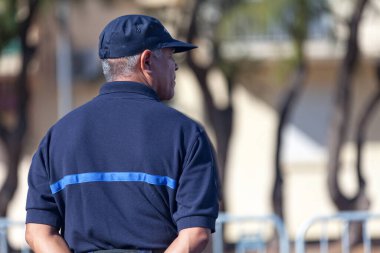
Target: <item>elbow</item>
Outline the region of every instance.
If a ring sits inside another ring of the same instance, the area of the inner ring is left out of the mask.
[[[204,252],[202,251],[206,248],[211,236],[211,233],[209,229],[198,227],[194,227],[196,228],[191,228],[185,229],[180,232],[180,237],[181,237],[185,240],[187,245],[188,245],[188,251],[185,252],[195,253]]]
[[[33,236],[34,234],[31,230],[29,225],[26,225],[25,234],[25,240],[30,247],[33,248],[33,244],[34,238]]]
[[[198,235],[198,241],[199,249],[200,247],[203,251],[203,249],[206,248],[207,244],[209,243],[210,239],[211,236],[209,231],[207,230],[202,230]]]
[[[57,229],[49,225],[32,223],[28,223],[27,225],[26,223],[25,235],[25,239],[28,245],[33,249],[41,243],[41,242],[44,243],[52,237],[58,234]]]

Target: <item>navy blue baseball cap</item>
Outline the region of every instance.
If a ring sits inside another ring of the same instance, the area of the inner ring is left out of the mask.
[[[135,55],[140,53],[147,49],[152,50],[167,48],[173,48],[175,53],[187,51],[198,47],[194,45],[174,39],[172,37],[158,19],[149,16],[141,15],[124,15],[113,20],[104,28],[99,37],[99,55],[100,59],[113,58],[118,58]]]

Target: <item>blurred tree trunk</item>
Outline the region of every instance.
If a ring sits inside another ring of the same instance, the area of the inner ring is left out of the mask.
[[[288,122],[290,116],[293,111],[294,106],[303,90],[305,85],[305,78],[307,70],[306,62],[304,54],[304,43],[307,38],[307,29],[310,18],[311,19],[308,0],[297,0],[293,6],[295,15],[297,18],[288,24],[287,23],[287,28],[291,36],[295,52],[295,59],[296,63],[292,82],[285,92],[279,107],[279,119],[277,127],[276,136],[275,158],[274,160],[275,164],[274,168],[275,174],[272,191],[272,205],[274,213],[284,220],[284,196],[283,191],[284,181],[282,161],[283,143],[283,138],[284,128]]]
[[[232,88],[234,81],[234,71],[226,71],[222,68],[217,68],[222,71],[225,77],[227,83],[228,97],[228,102],[226,107],[221,109],[217,108],[213,101],[213,96],[207,84],[207,78],[211,70],[216,67],[222,60],[219,51],[219,45],[216,39],[212,38],[210,41],[213,45],[212,62],[206,66],[201,65],[194,59],[194,55],[189,52],[186,56],[187,63],[197,79],[200,88],[202,92],[206,115],[210,124],[214,131],[216,139],[216,146],[219,172],[218,172],[221,183],[221,211],[225,211],[225,200],[223,192],[223,188],[225,181],[225,176],[226,162],[232,129],[233,110],[232,101]],[[194,3],[193,12],[192,10],[187,37],[187,41],[194,43],[199,29],[197,22],[197,18],[199,14],[202,0],[199,0]]]
[[[29,45],[27,36],[34,17],[36,13],[39,0],[30,0],[27,2],[28,8],[28,15],[17,25],[17,37],[19,38],[21,46],[21,69],[13,85],[16,96],[16,107],[13,112],[16,123],[10,126],[2,120],[0,122],[0,137],[3,142],[5,149],[7,162],[6,166],[7,172],[4,183],[0,191],[0,216],[6,216],[9,203],[13,197],[18,185],[18,170],[23,148],[23,140],[27,127],[27,115],[28,93],[28,81],[27,74],[29,64],[35,53],[35,47],[30,45]],[[16,13],[14,13],[14,18],[16,17]]]
[[[282,158],[283,145],[283,134],[285,125],[288,123],[290,115],[293,110],[294,106],[304,87],[306,71],[306,67],[304,62],[300,62],[298,66],[296,67],[293,80],[290,87],[286,91],[282,101],[281,102],[279,110],[279,121],[277,126],[276,137],[275,162],[275,178],[273,186],[272,197],[272,204],[274,212],[277,215],[282,219],[284,219],[284,205],[283,186],[284,182],[283,175],[283,170],[281,162]]]
[[[356,206],[357,206],[359,210],[368,209],[370,202],[364,193],[365,193],[366,181],[362,172],[363,160],[363,147],[365,139],[369,124],[378,105],[380,100],[380,61],[378,61],[376,66],[377,84],[377,88],[375,92],[371,95],[361,114],[361,118],[359,120],[358,126],[356,134],[356,157],[356,171],[359,187],[359,191],[360,193],[355,201],[357,202]],[[351,234],[350,238],[353,238],[353,244],[361,241],[362,225],[357,223],[352,223],[350,232]]]
[[[341,167],[340,160],[342,147],[346,140],[350,118],[351,108],[352,79],[359,57],[358,34],[360,22],[362,18],[364,9],[369,0],[357,0],[354,12],[349,23],[349,37],[346,46],[346,54],[342,64],[339,76],[334,110],[331,128],[329,161],[328,166],[328,185],[329,193],[335,205],[340,211],[347,210],[367,210],[369,207],[369,200],[365,193],[365,180],[362,175],[361,170],[361,147],[359,147],[357,161],[356,174],[357,172],[358,192],[352,197],[347,197],[341,190],[338,180]],[[351,241],[351,245],[357,244],[362,239],[362,226],[358,223],[352,223],[350,227]],[[358,132],[361,132],[366,125],[366,117],[361,120]],[[358,138],[361,138],[360,133]]]
[[[330,195],[334,203],[339,210],[364,210],[369,208],[369,202],[367,197],[365,194],[365,187],[364,179],[361,177],[360,168],[358,168],[358,181],[359,189],[355,196],[351,198],[345,196],[341,190],[338,181],[338,175],[341,168],[340,163],[340,158],[342,146],[345,142],[349,124],[351,110],[350,109],[351,102],[352,78],[357,64],[359,52],[358,43],[358,34],[359,26],[362,16],[363,11],[368,0],[358,0],[354,9],[354,13],[349,23],[349,29],[350,33],[347,42],[346,54],[342,64],[339,76],[335,104],[335,108],[333,114],[330,139],[330,149],[328,169],[328,187]]]
[[[380,100],[380,59],[376,65],[377,86],[376,90],[370,97],[361,114],[361,118],[360,118],[357,130],[356,137],[357,156],[356,163],[356,172],[358,177],[359,187],[361,189],[364,191],[366,184],[362,171],[363,159],[363,146],[370,121],[371,120]],[[365,198],[368,202],[363,204],[369,205],[369,201]]]

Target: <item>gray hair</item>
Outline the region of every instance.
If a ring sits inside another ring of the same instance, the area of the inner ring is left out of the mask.
[[[103,59],[101,60],[103,71],[103,73],[107,82],[111,82],[111,81],[132,75],[134,72],[139,60],[140,54],[136,55],[111,59]],[[156,57],[160,57],[162,53],[160,49],[156,50],[154,50],[153,53]]]

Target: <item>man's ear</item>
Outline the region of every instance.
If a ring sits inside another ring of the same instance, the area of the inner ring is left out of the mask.
[[[142,70],[149,71],[151,70],[151,65],[152,51],[148,50],[144,50],[142,54],[141,55],[140,62],[140,66]]]

